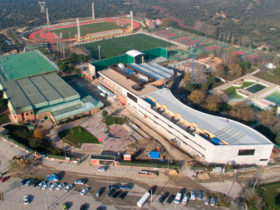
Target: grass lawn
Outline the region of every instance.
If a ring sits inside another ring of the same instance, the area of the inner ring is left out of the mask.
[[[258,195],[264,200],[262,201],[263,209],[280,209],[280,183],[271,183],[273,184],[262,185],[257,188]]]
[[[239,87],[236,87],[232,86],[228,88],[223,91],[228,95],[229,99],[242,99],[243,97],[241,95],[237,94],[236,89]]]
[[[126,121],[127,120],[121,117],[109,116],[107,117],[106,117],[105,121],[106,125],[109,125],[107,126],[114,124],[116,124],[123,125]]]
[[[99,143],[98,139],[81,126],[80,126],[59,132],[58,135],[60,138],[64,138],[71,144],[76,147],[80,148],[83,143],[93,143],[97,144]]]
[[[241,87],[242,89],[247,87],[255,83],[255,82],[248,81],[244,81]]]
[[[127,36],[114,38],[98,41],[84,44],[80,45],[82,47],[86,49],[90,52],[92,57],[97,59],[98,57],[98,46],[102,47],[101,48],[101,57],[102,59],[106,58],[113,57],[123,54],[128,51],[133,49],[141,51],[147,50],[160,47],[164,47],[163,48],[172,46],[173,44],[169,42],[149,36],[145,34],[134,34]]]
[[[111,30],[120,28],[120,26],[118,26],[115,24],[111,22],[100,22],[98,23],[94,23],[85,25],[81,25],[80,28],[81,32],[81,36],[83,36],[90,33],[96,33],[98,32]],[[77,28],[76,26],[74,27],[64,28],[52,30],[50,30],[58,35],[59,36],[61,32],[63,36],[63,39],[72,38],[77,34]]]

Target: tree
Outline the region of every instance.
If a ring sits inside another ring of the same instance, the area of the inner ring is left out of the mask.
[[[184,83],[185,84],[189,83],[191,80],[191,74],[189,70],[188,72],[186,72],[183,79]]]
[[[104,110],[102,111],[102,115],[104,119],[107,118],[108,114],[108,111]]]
[[[190,93],[190,92],[194,91],[195,87],[192,83],[187,83],[185,86],[185,90]]]
[[[276,144],[280,145],[280,131],[279,131],[276,136],[275,141]]]
[[[42,129],[35,129],[33,135],[34,138],[39,139],[41,140],[45,138],[45,131]]]
[[[189,96],[188,98],[195,104],[197,104],[202,105],[202,104],[204,101],[206,96],[204,92],[200,90],[194,90]]]
[[[211,95],[207,96],[207,97],[205,101],[206,103],[206,109],[210,110],[211,111],[216,112],[220,109],[221,103],[222,101],[220,97],[216,95]]]
[[[230,110],[229,115],[235,118],[242,120],[246,122],[248,122],[256,120],[255,112],[253,111],[249,105],[244,102],[242,102],[237,104]]]
[[[36,148],[40,148],[41,147],[43,143],[41,139],[35,138],[30,138],[28,141],[28,142],[30,146],[30,147],[35,149]]]
[[[233,80],[233,78],[237,78],[241,77],[243,72],[242,73],[242,69],[240,65],[235,63],[234,63],[230,65],[229,70],[230,75],[232,78]]]
[[[261,112],[258,117],[261,123],[265,126],[272,126],[275,122],[275,116],[274,112],[265,110],[261,111]]]
[[[204,91],[208,91],[208,83],[203,83],[200,88],[200,90],[206,92]]]

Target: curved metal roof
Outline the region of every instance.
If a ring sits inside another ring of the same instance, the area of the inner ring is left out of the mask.
[[[140,55],[144,55],[145,54],[137,50],[130,50],[125,53],[128,55],[134,57],[136,57]]]

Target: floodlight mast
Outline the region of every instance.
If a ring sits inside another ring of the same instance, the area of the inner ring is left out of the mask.
[[[94,21],[95,17],[94,4],[93,2],[92,4],[92,18]]]
[[[45,13],[45,3],[47,2],[44,1],[40,1],[38,2],[40,6],[40,11],[41,13]]]
[[[130,11],[131,25],[131,32],[132,32],[134,28],[133,27],[133,11]]]
[[[77,41],[80,42],[81,41],[80,30],[80,25],[79,18],[76,18],[77,28]]]
[[[46,8],[46,17],[47,25],[51,24],[50,23],[49,18],[48,8]]]

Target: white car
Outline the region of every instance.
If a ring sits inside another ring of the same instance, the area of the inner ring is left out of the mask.
[[[191,191],[191,200],[195,200],[196,198],[196,192],[195,191]]]
[[[53,190],[59,185],[57,183],[52,183],[54,184],[51,184],[50,188],[48,189]]]
[[[206,199],[204,204],[207,205],[209,205],[211,201],[211,197],[209,197],[211,196],[207,197],[207,199]]]
[[[51,183],[45,183],[42,187],[43,190],[45,190],[49,188],[50,184]]]
[[[174,202],[175,204],[179,204],[181,200],[182,194],[183,193],[178,192],[176,195]]]
[[[74,184],[69,184],[71,185],[67,185],[64,190],[66,192],[70,191],[73,187],[74,189]]]
[[[81,196],[82,194],[82,196],[86,194],[88,191],[89,193],[90,187],[87,187],[83,189],[80,193]]]
[[[66,186],[66,183],[62,183],[58,184],[58,186],[56,187],[56,191],[57,189],[58,191],[62,189]]]
[[[29,204],[30,203],[29,196],[30,195],[25,195],[23,199],[24,200],[24,204]]]
[[[189,193],[185,194],[185,196],[183,198],[182,203],[183,205],[187,204],[190,198],[190,194]]]

